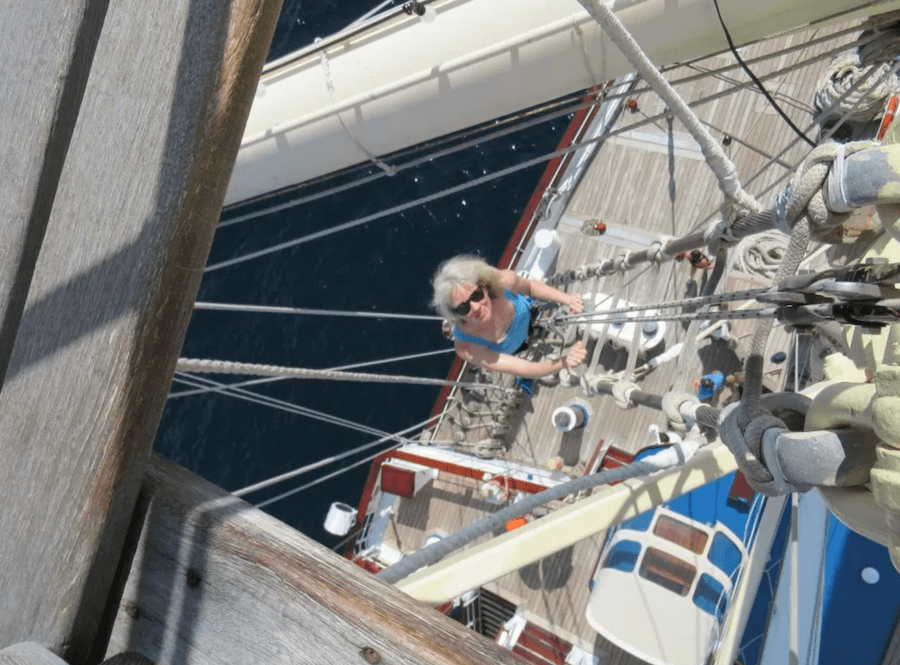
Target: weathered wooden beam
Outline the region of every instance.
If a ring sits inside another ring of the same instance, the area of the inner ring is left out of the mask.
[[[41,645],[31,642],[23,642],[0,650],[0,665],[67,665],[64,661]]]
[[[136,651],[159,665],[236,663],[362,665],[379,662],[394,665],[480,665],[522,662],[512,653],[380,581],[371,574],[259,510],[154,453],[139,505],[146,511],[134,559],[114,625],[108,656],[121,651]]]
[[[14,344],[0,404],[0,647],[25,641],[41,643],[73,665],[88,659],[140,486],[258,78],[280,9],[280,0],[118,0],[107,10]],[[0,25],[18,16],[19,2],[0,4]],[[58,4],[39,13],[44,18],[66,10]],[[55,39],[51,23],[44,23],[45,43]]]
[[[0,11],[0,78],[4,83],[4,94],[0,96],[0,162],[4,177],[0,183],[0,386],[5,376],[32,275],[81,103],[83,93],[109,0],[74,0],[61,4],[55,0],[35,0],[31,2],[5,3]]]

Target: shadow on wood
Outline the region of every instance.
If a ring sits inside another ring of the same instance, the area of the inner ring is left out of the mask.
[[[0,647],[26,641],[39,642],[74,665],[88,662],[152,445],[253,96],[280,9],[280,0],[121,0],[106,12],[68,149],[12,351],[0,406],[0,597]],[[43,35],[54,34],[52,17],[62,11],[56,3],[41,10],[31,7]],[[13,2],[0,7],[0,26],[18,17]],[[32,52],[22,44],[20,58]]]
[[[145,512],[136,552],[114,626],[108,657],[120,651],[136,651],[159,665],[186,663],[326,663],[359,665],[363,649],[373,649],[385,664],[520,663],[512,654],[443,615],[377,580],[374,576],[266,514],[157,455],[153,456],[140,502]]]

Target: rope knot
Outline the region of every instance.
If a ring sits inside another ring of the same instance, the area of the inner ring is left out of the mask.
[[[828,241],[828,234],[846,220],[846,215],[852,208],[846,200],[843,183],[845,175],[843,166],[845,157],[873,146],[872,142],[857,142],[842,144],[830,142],[816,147],[800,167],[789,185],[777,195],[775,206],[775,217],[777,228],[787,235],[791,234],[793,228],[800,219],[806,218],[810,221],[811,231],[818,240]]]
[[[638,385],[632,382],[620,381],[616,381],[612,386],[612,393],[618,407],[624,410],[635,406],[631,400],[631,396],[635,391],[639,389]]]
[[[664,261],[672,259],[665,252],[662,240],[654,240],[647,250],[648,259],[654,266],[659,267]]]
[[[685,393],[668,392],[662,396],[662,410],[670,421],[672,429],[681,432],[692,430],[695,423],[693,416],[693,409],[700,405],[700,401],[696,396]]]
[[[795,485],[784,478],[778,470],[766,464],[763,459],[763,442],[789,430],[783,421],[765,410],[747,421],[740,409],[740,403],[727,406],[721,413],[719,420],[719,433],[722,440],[734,456],[740,469],[753,489],[767,496],[778,496],[789,493],[806,491],[810,487]]]

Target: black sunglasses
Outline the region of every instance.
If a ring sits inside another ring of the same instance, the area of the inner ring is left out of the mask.
[[[480,285],[472,292],[472,293],[467,300],[452,308],[452,311],[457,315],[461,317],[469,313],[472,302],[479,302],[485,297],[485,287]]]

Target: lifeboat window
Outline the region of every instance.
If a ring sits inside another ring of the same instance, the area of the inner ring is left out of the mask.
[[[733,541],[722,533],[716,533],[713,540],[708,556],[709,560],[717,567],[724,572],[730,577],[734,575],[740,564],[742,557],[740,549],[735,545]]]
[[[603,564],[603,568],[613,568],[622,572],[630,572],[634,570],[641,546],[638,542],[625,540],[617,543],[611,548]]]
[[[695,604],[701,609],[711,615],[715,616],[720,624],[724,616],[726,605],[726,600],[724,597],[724,588],[722,584],[708,574],[701,574],[693,599]]]
[[[692,565],[658,549],[649,546],[641,562],[640,571],[641,576],[681,596],[687,595],[696,574],[696,568]]]
[[[636,531],[647,531],[655,513],[652,509],[638,516],[622,522],[618,528],[623,529],[628,529]]]
[[[658,536],[683,547],[695,553],[700,554],[704,551],[708,538],[708,533],[664,514],[659,517],[652,533]]]

